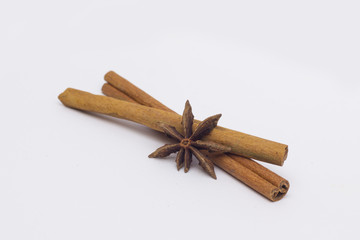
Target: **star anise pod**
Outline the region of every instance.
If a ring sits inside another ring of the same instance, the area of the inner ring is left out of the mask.
[[[198,125],[193,133],[192,129],[194,117],[192,113],[192,109],[189,101],[186,101],[185,108],[182,117],[183,134],[179,133],[174,127],[160,122],[159,126],[167,136],[179,141],[179,143],[173,144],[167,144],[159,148],[151,154],[149,156],[150,158],[165,157],[173,153],[178,152],[176,159],[177,169],[180,170],[185,165],[184,171],[188,173],[193,155],[198,159],[200,166],[212,177],[216,179],[213,162],[198,150],[201,149],[205,149],[212,152],[229,152],[232,148],[213,142],[200,140],[205,136],[209,134],[217,125],[217,123],[221,116],[221,113],[207,118]]]

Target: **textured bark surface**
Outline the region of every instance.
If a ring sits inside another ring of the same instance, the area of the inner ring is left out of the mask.
[[[137,99],[135,100],[142,105],[159,109],[172,112],[172,110],[168,108],[164,105],[151,96],[134,85],[124,78],[112,71],[109,71],[104,77],[105,80],[111,85],[127,95],[128,96],[133,99]]]
[[[247,185],[261,194],[272,201],[277,201],[284,197],[287,192],[289,188],[289,183],[286,179],[282,178],[276,174],[250,159],[235,155],[231,154],[220,154],[205,152],[204,150],[204,154],[208,156],[212,160],[214,164],[226,171],[228,173]],[[233,158],[234,155],[237,158]]]
[[[236,155],[237,154],[262,161],[267,162],[278,165],[282,166],[286,159],[288,150],[288,146],[287,145],[256,137],[251,135],[245,134],[240,135],[236,135],[233,141],[240,146],[236,151]],[[151,107],[175,113],[169,108],[142,90],[140,89],[124,78],[112,71],[110,71],[104,76],[105,80],[120,91],[134,100],[138,103],[142,105]],[[229,129],[218,127],[217,126],[217,130],[226,133]],[[218,142],[226,145],[228,145],[223,142]],[[194,122],[200,123],[196,121]]]
[[[281,194],[285,194],[288,190],[290,186],[289,182],[287,180],[266,168],[260,164],[248,158],[232,154],[228,154],[226,155],[230,157],[242,165],[260,176],[267,181],[274,185],[278,187]]]
[[[103,94],[108,96],[109,95],[113,96],[113,97],[118,99],[123,100],[134,103],[138,103],[135,100],[128,96],[124,93],[116,89],[116,88],[109,84],[105,83],[102,88],[102,90]]]
[[[282,166],[287,157],[288,149],[287,145],[264,139],[260,138],[247,134],[242,133],[239,135],[235,135],[233,141],[239,146],[235,153],[244,156],[266,162]],[[175,112],[148,94],[134,85],[130,82],[124,78],[112,71],[110,71],[104,76],[105,80],[113,86],[120,92],[128,96],[139,104],[175,113]],[[217,129],[220,132],[225,132],[225,133],[229,130],[218,126]],[[116,98],[112,93],[103,93],[108,96],[112,96]],[[219,139],[221,144],[227,145]],[[199,121],[195,120],[194,123],[199,123]],[[119,98],[117,99],[127,100],[123,98]]]
[[[212,154],[206,151],[201,151],[205,154],[209,156],[213,163],[234,177],[247,185],[265,197],[272,201],[277,201],[284,197],[289,189],[289,182],[285,179],[251,159],[232,154]],[[106,94],[108,96],[116,98],[116,95]]]
[[[181,117],[175,113],[144,106],[106,96],[96,95],[86,92],[69,88],[59,96],[60,101],[65,105],[69,107],[81,110],[100,113],[136,122],[144,125],[158,131],[162,131],[158,123],[164,123],[175,127],[177,131],[182,132]],[[216,142],[223,145],[231,147],[231,153],[259,160],[278,165],[282,165],[287,152],[287,145],[281,144],[243,133],[221,127],[216,127],[203,139]],[[197,127],[200,121],[194,121],[193,128],[193,132]]]

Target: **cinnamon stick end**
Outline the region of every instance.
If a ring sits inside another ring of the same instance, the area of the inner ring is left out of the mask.
[[[66,99],[68,95],[68,91],[69,93],[72,89],[73,88],[68,88],[58,96],[58,98],[65,106],[66,104],[65,98]]]
[[[280,200],[285,196],[289,189],[289,182],[286,180],[285,180],[280,183],[280,187],[276,189],[273,190],[271,194],[270,200],[274,202]]]
[[[111,70],[104,75],[104,79],[107,80],[110,78],[111,78],[112,75],[117,74],[113,71]]]
[[[108,96],[106,94],[108,87],[109,84],[105,83],[104,83],[101,89],[102,93],[106,96]]]
[[[284,156],[282,161],[281,166],[283,165],[285,160],[287,159],[288,153],[288,147],[286,144]]]
[[[287,158],[288,154],[288,145],[284,145],[284,147],[282,151],[281,151],[283,155],[282,159],[277,158],[277,162],[276,163],[274,162],[269,162],[280,166],[283,166],[284,163]]]
[[[280,192],[286,194],[288,191],[290,186],[288,181],[286,180],[284,180],[280,182],[280,187],[279,185]]]

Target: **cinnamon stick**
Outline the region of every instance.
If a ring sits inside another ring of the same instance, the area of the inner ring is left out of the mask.
[[[240,132],[230,133],[232,130],[221,127],[217,127],[215,132],[218,138],[217,141],[227,146],[230,140],[233,149],[233,153],[250,158],[282,166],[287,157],[288,147],[287,145],[264,139]],[[114,72],[110,71],[104,77],[112,86],[133,99],[140,104],[143,105],[160,109],[174,113],[176,113],[145,92],[134,85],[124,78],[118,75]],[[223,142],[224,138],[224,133],[229,141]],[[199,123],[199,121],[195,121],[195,123]]]
[[[174,112],[172,110],[168,108],[164,105],[151,96],[134,85],[124,78],[118,75],[115,72],[111,71],[104,76],[105,80],[111,85],[115,87],[128,96],[133,99],[137,99],[136,101],[142,105],[159,109],[166,111]]]
[[[289,182],[285,179],[273,172],[254,161],[248,158],[247,158],[232,154],[211,154],[207,152],[203,152],[214,162],[214,164],[221,168],[237,179],[244,183],[270,200],[273,201],[277,201],[281,199],[287,192],[289,188]],[[126,99],[118,96],[120,95],[115,92],[122,92],[116,88],[112,87],[111,92],[103,89],[103,93],[108,96],[124,100]],[[138,99],[134,99],[135,101]]]
[[[206,152],[206,156],[210,158],[214,164],[221,168],[228,173],[265,197],[272,201],[277,201],[283,198],[287,192],[289,188],[289,182],[254,161],[250,159],[239,156],[235,156],[238,158],[234,161],[233,154],[218,154]],[[241,164],[245,162],[248,166]]]
[[[123,100],[134,103],[138,103],[136,101],[127,95],[115,88],[109,84],[105,83],[102,88],[102,92],[106,95],[108,94],[109,95],[113,96],[113,97],[118,99]]]
[[[279,188],[279,192],[285,195],[289,188],[289,184],[288,180],[287,180],[266,168],[260,164],[255,161],[251,160],[251,159],[236,155],[232,154],[226,154],[234,160],[242,165],[255,173],[260,176],[267,181],[276,186]]]
[[[120,118],[125,119],[139,123],[158,131],[162,131],[158,124],[161,122],[173,126],[179,131],[181,132],[181,118],[178,114],[141,105],[109,97],[97,95],[74,89],[68,88],[65,92],[60,95],[59,98],[66,106],[82,110],[101,113]],[[261,152],[256,148],[268,150],[268,153],[272,153],[271,147],[278,148],[282,145],[277,143],[256,137],[232,130],[220,127],[216,127],[203,139],[206,140],[213,141],[227,146],[231,148],[230,152],[235,154],[249,157],[256,156]],[[193,125],[194,130],[195,130],[200,121],[195,121]],[[264,158],[269,162],[271,162],[272,158]],[[257,144],[257,148],[252,145]],[[246,149],[251,147],[255,149]],[[265,148],[262,144],[266,144]],[[261,159],[265,160],[262,156]]]

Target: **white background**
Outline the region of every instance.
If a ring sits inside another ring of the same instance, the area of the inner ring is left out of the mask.
[[[358,1],[102,1],[2,1],[0,5],[0,110],[0,239],[89,239],[359,239],[360,195],[359,167],[360,121],[360,32],[360,5]],[[190,99],[195,117],[199,119],[218,113],[223,113],[220,125],[289,145],[289,156],[283,167],[264,165],[289,180],[291,187],[285,198],[278,202],[272,203],[218,168],[216,181],[207,176],[195,162],[187,174],[177,170],[173,159],[148,159],[147,155],[168,141],[166,137],[142,126],[121,120],[84,113],[66,108],[56,98],[67,86],[100,94],[104,74],[110,70],[115,71],[178,112],[182,112],[186,99]]]

